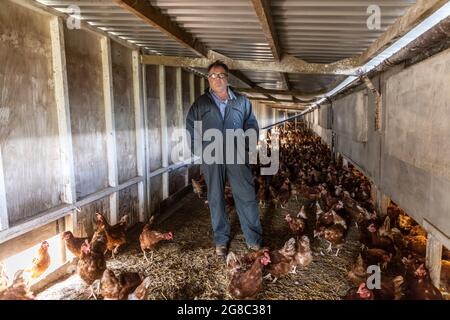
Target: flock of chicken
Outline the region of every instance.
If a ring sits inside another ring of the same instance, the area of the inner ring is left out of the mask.
[[[150,280],[137,273],[129,272],[121,272],[118,277],[112,270],[107,269],[107,252],[111,250],[111,256],[113,260],[121,246],[127,243],[126,229],[127,225],[127,216],[123,216],[119,222],[112,226],[107,222],[103,214],[96,213],[97,229],[92,238],[76,238],[69,230],[60,235],[64,240],[67,248],[77,259],[77,274],[91,288],[91,297],[97,298],[93,284],[99,279],[99,286],[97,290],[105,300],[140,300],[145,299],[146,293],[150,286]],[[38,249],[37,256],[32,260],[32,268],[18,271],[15,275],[12,283],[9,287],[5,272],[0,268],[0,300],[27,300],[35,298],[30,289],[27,275],[32,278],[38,278],[48,269],[51,260],[48,250],[48,244],[45,240]],[[160,241],[173,239],[173,232],[163,233],[152,229],[154,217],[153,215],[144,227],[139,237],[141,249],[145,259],[149,261],[146,255],[146,250],[151,250],[153,258],[153,250]]]
[[[342,248],[350,226],[354,224],[360,233],[361,251],[347,276],[355,286],[344,299],[442,299],[442,294],[432,283],[429,272],[424,263],[426,232],[397,206],[389,206],[387,216],[383,217],[377,212],[371,197],[370,182],[357,171],[342,165],[342,159],[333,159],[327,146],[321,143],[320,139],[303,127],[297,129],[288,124],[286,128],[275,131],[280,136],[280,170],[276,176],[258,176],[259,166],[254,167],[257,195],[261,206],[273,205],[284,210],[290,198],[301,199],[304,204],[294,216],[290,210],[284,217],[292,234],[281,249],[271,250],[267,247],[241,255],[230,252],[226,260],[229,293],[236,299],[255,299],[263,289],[264,277],[274,281],[290,273],[296,273],[298,267],[306,267],[312,263],[313,256],[310,244],[311,239],[320,238],[328,243],[327,253],[337,256]],[[122,217],[118,224],[111,226],[102,214],[96,213],[97,229],[92,238],[77,238],[69,231],[62,234],[68,250],[78,258],[77,272],[80,277],[91,289],[91,295],[96,299],[95,290],[105,299],[144,299],[151,280],[137,273],[123,272],[118,276],[106,267],[106,254],[109,250],[113,259],[120,247],[126,243],[127,216]],[[37,278],[45,272],[50,264],[48,244],[45,240],[41,245],[31,268],[17,272],[11,285],[9,285],[0,264],[0,299],[34,299],[24,275],[29,273],[32,278]],[[173,239],[173,232],[163,233],[152,229],[153,216],[140,233],[140,247],[147,261],[146,250],[153,250],[160,241]],[[367,266],[377,266],[381,272],[381,286],[376,290],[367,285]],[[449,286],[450,253],[445,249],[442,267],[442,284]],[[204,179],[192,180],[194,192],[204,199],[206,188]],[[234,206],[231,189],[228,185],[225,189],[225,197],[229,208]],[[272,136],[268,132],[267,141],[270,151]],[[100,279],[98,289],[94,290],[93,284]],[[307,212],[316,218],[309,220]]]
[[[257,195],[261,206],[272,205],[285,209],[288,201],[291,197],[300,198],[306,206],[302,206],[295,217],[287,212],[285,219],[294,237],[289,239],[279,251],[266,248],[240,256],[230,252],[227,258],[228,275],[230,280],[229,291],[234,298],[243,299],[254,299],[263,288],[264,273],[275,280],[291,272],[295,273],[298,266],[307,267],[313,259],[310,247],[310,237],[324,239],[328,244],[327,252],[338,255],[344,244],[350,224],[355,224],[359,231],[361,244],[361,251],[347,277],[356,285],[344,299],[442,299],[442,294],[432,283],[424,261],[426,242],[426,232],[397,206],[389,206],[387,217],[383,217],[377,212],[371,197],[371,186],[369,181],[355,169],[343,166],[342,159],[333,160],[329,148],[325,145],[307,129],[295,129],[289,124],[288,128],[279,130],[280,144],[280,170],[276,176],[256,176]],[[366,283],[370,275],[367,271],[367,266],[379,266],[381,273],[381,289],[369,289]],[[193,180],[194,191],[202,198],[206,187],[203,180],[197,181]],[[449,283],[449,261],[443,260],[442,283]],[[306,209],[315,215],[315,221],[311,221],[307,218]],[[310,235],[306,235],[308,223],[314,227]],[[227,203],[233,206],[231,192],[228,192]],[[271,146],[271,136],[268,132],[267,143]],[[448,258],[448,250],[443,255]],[[255,166],[255,175],[259,168]],[[332,253],[335,246],[337,253]]]

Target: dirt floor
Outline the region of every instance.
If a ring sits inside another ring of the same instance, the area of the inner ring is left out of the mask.
[[[138,239],[142,224],[130,230],[129,242],[114,260],[108,259],[107,266],[118,274],[121,271],[138,272],[153,279],[153,284],[147,299],[232,299],[227,290],[226,266],[224,261],[217,258],[215,254],[209,211],[203,199],[199,199],[193,194],[189,194],[182,200],[174,214],[161,223],[155,225],[155,229],[174,232],[174,241],[160,243],[151,263],[145,261],[139,247]],[[312,238],[312,230],[315,220],[311,212],[307,210],[309,220],[308,235],[310,237],[314,260],[310,267],[297,269],[297,274],[290,274],[274,283],[269,280],[264,280],[264,289],[259,298],[264,300],[277,299],[287,300],[312,299],[338,299],[346,294],[350,286],[346,275],[360,248],[357,230],[353,224],[349,229],[345,244],[338,257],[333,254],[325,253],[327,245],[324,241]],[[281,248],[291,235],[284,219],[286,213],[297,213],[303,202],[291,198],[286,209],[261,208],[261,217],[264,230],[264,244],[272,249]],[[88,288],[76,274],[67,279],[59,282],[37,295],[37,299],[87,299],[89,292]],[[246,253],[246,247],[237,216],[234,210],[230,213],[231,229],[231,251],[238,253]]]

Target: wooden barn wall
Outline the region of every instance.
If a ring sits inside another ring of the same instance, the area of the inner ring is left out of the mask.
[[[123,183],[137,176],[137,172],[135,118],[133,95],[132,53],[131,50],[115,42],[111,42],[112,73],[113,77],[114,106],[117,156],[118,165],[119,184]]]
[[[194,74],[190,73],[185,70],[182,70],[182,80],[181,78],[182,96],[181,98],[182,102],[182,125],[185,129],[186,122],[186,118],[189,110],[195,99],[194,84]],[[186,144],[184,147],[184,159],[188,159],[191,157],[189,149]],[[185,170],[185,174],[188,175],[187,168]]]
[[[151,173],[162,167],[162,150],[161,127],[160,93],[159,84],[159,67],[151,65],[145,67],[146,69],[146,79],[147,103],[148,126],[147,133],[147,138],[149,142],[149,151],[147,155],[147,161]],[[158,209],[163,197],[162,190],[162,175],[151,177],[150,182],[150,190],[149,194],[150,212],[154,212]]]
[[[119,211],[118,220],[125,215],[128,215],[128,224],[131,226],[139,222],[139,218],[138,205],[139,202],[138,197],[138,188],[136,184],[131,187],[124,189],[119,192]]]
[[[19,252],[23,251],[32,247],[36,245],[36,239],[48,239],[54,236],[58,232],[58,228],[57,221],[53,222],[37,228],[27,233],[5,242],[0,245],[0,262],[7,258]]]
[[[194,100],[196,99],[203,94],[202,88],[204,88],[205,84],[204,79],[199,76],[195,75],[194,80]],[[199,178],[200,174],[200,166],[198,165],[194,165],[188,169],[189,171],[189,181],[190,183],[191,179],[195,179]]]
[[[165,77],[166,99],[167,128],[168,142],[169,166],[175,163],[170,155],[171,155],[172,149],[175,147],[176,141],[174,136],[175,130],[178,126],[176,114],[177,114],[177,107],[176,94],[177,96],[176,87],[176,67],[165,67]]]
[[[96,218],[96,213],[102,213],[109,222],[111,217],[109,197],[106,197],[99,200],[81,207],[80,209],[81,211],[76,213],[77,217],[74,228],[76,231],[76,236],[83,237],[91,237],[95,232],[97,227]]]
[[[0,86],[2,90],[0,96],[0,107],[3,111],[0,126],[0,151],[3,162],[4,184],[10,227],[29,219],[46,210],[62,203],[61,197],[62,191],[61,166],[58,134],[57,113],[52,77],[51,42],[48,18],[3,0],[0,11]]]
[[[106,143],[105,112],[103,90],[102,62],[100,52],[100,38],[92,33],[84,30],[71,30],[65,29],[65,34],[67,69],[73,148],[77,198],[81,198],[100,190],[108,186],[108,167]]]
[[[184,120],[182,117],[181,101],[177,95],[177,81],[182,80],[177,78],[177,72],[181,72],[181,69],[173,67],[166,67],[166,76],[165,80],[166,90],[166,103],[167,125],[169,166],[179,162],[176,150],[177,145],[179,142],[177,130],[184,128]],[[181,190],[185,185],[185,168],[180,168],[169,173],[169,196],[170,196]],[[181,82],[179,86],[181,87]]]

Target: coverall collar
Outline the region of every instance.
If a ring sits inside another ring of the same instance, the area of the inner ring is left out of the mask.
[[[227,107],[225,108],[225,112],[223,118],[224,122],[226,118],[227,119],[229,113],[229,109],[234,106],[235,102],[237,98],[231,86],[228,86],[228,92]],[[215,98],[216,96],[218,100],[220,100],[210,87],[204,90],[209,96],[209,97],[213,103],[217,106],[217,110],[220,112],[219,108],[216,104],[214,96]]]
[[[228,86],[228,99],[226,100],[232,100],[236,99],[236,96],[233,91],[231,86]],[[212,95],[213,95],[220,99],[214,92],[211,88],[207,88],[205,91],[211,94]]]

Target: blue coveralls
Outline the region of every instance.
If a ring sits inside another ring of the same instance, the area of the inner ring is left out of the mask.
[[[225,181],[227,177],[231,186],[233,197],[243,233],[248,246],[262,245],[262,229],[260,220],[258,203],[256,199],[254,179],[249,164],[208,164],[202,163],[201,168],[204,175],[208,190],[208,202],[210,209],[215,245],[228,245],[230,238],[230,227],[226,209],[224,194]],[[251,104],[248,98],[236,92],[229,86],[229,97],[223,117],[209,89],[194,102],[189,111],[186,120],[186,128],[191,136],[191,150],[194,151],[194,121],[202,121],[202,138],[205,131],[212,128],[222,131],[224,138],[226,129],[241,129],[245,130],[252,128],[259,132],[258,123],[253,113]],[[203,149],[211,142],[202,142]]]

